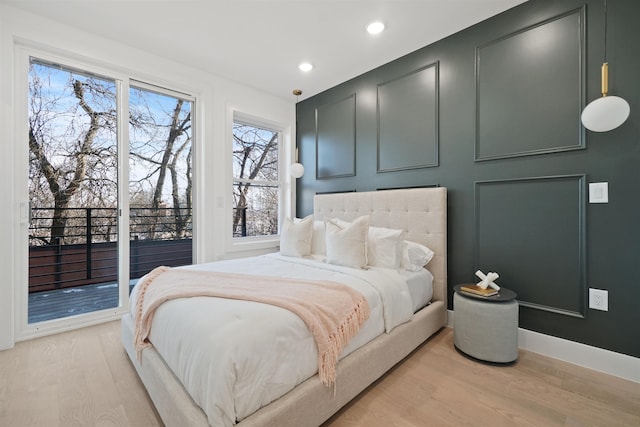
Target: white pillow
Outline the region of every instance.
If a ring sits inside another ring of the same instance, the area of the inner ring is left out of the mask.
[[[369,225],[369,216],[362,216],[352,222],[342,226],[338,224],[338,221],[332,219],[326,222],[326,247],[327,263],[361,269],[365,267],[367,263],[367,237]]]
[[[434,257],[434,252],[427,247],[416,242],[408,241],[404,241],[403,256],[401,266],[404,269],[408,271],[419,271]]]
[[[316,220],[313,224],[313,233],[311,247],[311,255],[317,255],[324,256],[326,255],[326,251],[325,234],[326,226],[324,221]]]
[[[400,267],[403,255],[403,230],[399,230],[379,227],[370,226],[368,232],[367,253],[368,265],[385,268],[396,269]]]
[[[399,268],[402,260],[403,252],[403,238],[404,232],[401,230],[370,226],[368,230],[367,243],[367,265],[372,266],[395,269]],[[350,223],[341,219],[335,219],[335,222],[342,227],[349,225]]]
[[[302,219],[293,221],[289,218],[284,218],[280,239],[280,254],[293,257],[303,257],[309,255],[311,251],[311,242],[313,230],[313,214]]]

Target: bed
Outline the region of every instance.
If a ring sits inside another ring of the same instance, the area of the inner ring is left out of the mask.
[[[371,226],[404,230],[404,239],[424,245],[433,250],[434,255],[426,267],[432,275],[430,302],[411,315],[410,320],[393,327],[389,332],[384,332],[357,348],[348,348],[348,355],[337,364],[336,388],[323,385],[318,376],[314,375],[298,384],[291,390],[247,416],[240,419],[237,425],[241,427],[268,426],[318,426],[445,325],[446,319],[446,202],[446,188],[429,188],[315,195],[313,220],[320,221],[338,218],[349,222],[366,215]],[[166,426],[210,426],[208,417],[165,361],[158,350],[152,346],[143,350],[138,359],[134,345],[134,321],[130,314],[122,319],[122,343]]]

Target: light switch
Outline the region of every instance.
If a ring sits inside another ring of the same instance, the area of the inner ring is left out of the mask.
[[[599,183],[589,183],[589,203],[608,203],[608,182],[603,182]]]

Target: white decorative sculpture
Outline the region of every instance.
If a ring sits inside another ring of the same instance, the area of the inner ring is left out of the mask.
[[[489,272],[486,276],[482,271],[478,270],[475,272],[476,276],[481,279],[481,282],[477,283],[477,286],[483,289],[490,287],[497,291],[501,288],[493,281],[500,277],[496,272]]]

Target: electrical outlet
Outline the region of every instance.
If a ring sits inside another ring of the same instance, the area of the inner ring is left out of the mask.
[[[608,311],[608,291],[599,289],[589,288],[589,308],[595,309],[597,310]]]

